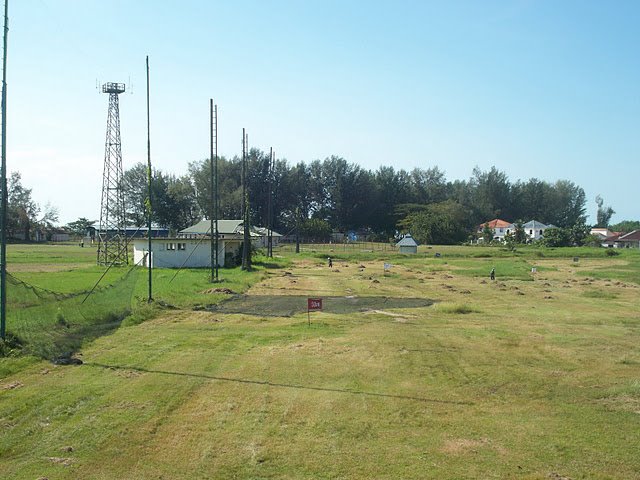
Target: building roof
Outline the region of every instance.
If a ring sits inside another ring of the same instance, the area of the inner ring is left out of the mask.
[[[218,230],[219,234],[242,234],[242,220],[218,220]],[[203,220],[194,225],[180,231],[179,234],[192,235],[210,235],[211,221],[209,220]]]
[[[479,226],[479,229],[483,229],[487,224],[491,229],[499,228],[509,228],[513,226],[513,224],[509,222],[499,219],[494,219],[492,220],[484,223]]]
[[[621,242],[630,241],[640,241],[640,230],[635,230],[631,232],[620,236],[617,241]]]
[[[410,234],[406,234],[405,237],[396,244],[397,247],[408,246],[414,247],[413,246],[417,247],[418,245],[415,240],[414,240]]]
[[[254,227],[253,230],[261,236],[267,236],[268,234],[268,229],[264,227]],[[272,230],[271,233],[273,237],[282,237],[282,235]]]
[[[605,239],[612,236],[615,232],[609,231],[608,228],[603,228],[597,227],[599,228],[591,228],[590,230],[590,234],[599,236],[600,237],[604,239]]]
[[[543,229],[548,228],[548,226],[540,222],[535,220],[532,220],[528,222],[524,224],[523,223],[523,228],[528,229]]]
[[[606,238],[602,241],[604,245],[605,244],[609,244],[613,245],[619,238],[622,234],[619,232],[615,232],[610,236]]]

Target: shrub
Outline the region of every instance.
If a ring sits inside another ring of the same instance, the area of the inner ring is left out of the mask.
[[[56,313],[56,323],[61,326],[63,326],[69,328],[69,325],[63,313],[59,307]]]

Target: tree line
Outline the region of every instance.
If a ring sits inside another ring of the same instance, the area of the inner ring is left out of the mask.
[[[332,156],[322,160],[292,164],[281,158],[271,162],[269,153],[254,148],[249,152],[247,183],[250,201],[251,225],[267,226],[269,196],[271,191],[273,229],[285,235],[297,231],[305,237],[324,241],[334,232],[364,231],[374,240],[387,241],[398,233],[410,232],[422,243],[445,244],[465,242],[475,233],[478,225],[496,217],[514,223],[536,220],[574,231],[585,231],[586,197],[583,189],[569,180],[546,181],[534,178],[512,182],[505,172],[493,167],[485,171],[475,167],[467,180],[449,180],[437,166],[407,170],[384,165],[375,170],[365,169],[338,156]],[[152,173],[152,222],[176,232],[208,217],[210,213],[211,164],[209,159],[191,162],[183,175],[170,174],[155,168]],[[9,218],[7,228],[10,238],[32,239],[34,230],[51,230],[58,218],[57,208],[48,205],[43,209],[31,199],[32,190],[23,187],[19,172],[13,172],[9,181],[8,190]],[[242,219],[241,159],[220,157],[218,163],[219,217],[225,219]],[[147,167],[140,162],[123,173],[123,185],[128,224],[141,227],[146,226],[147,198]],[[614,211],[597,196],[597,225],[606,227]],[[72,233],[83,235],[93,220],[82,218],[66,226]],[[626,221],[612,227],[627,230],[640,227],[640,222]]]
[[[494,167],[486,171],[475,167],[469,179],[449,181],[437,166],[407,170],[386,166],[373,170],[365,169],[338,156],[332,156],[322,160],[292,164],[280,158],[270,167],[270,154],[253,148],[249,153],[247,183],[250,199],[252,225],[266,226],[270,190],[272,195],[273,228],[282,233],[289,233],[297,229],[310,236],[327,236],[333,231],[367,231],[371,237],[386,241],[400,231],[420,230],[421,240],[431,243],[458,243],[466,240],[482,222],[495,218],[513,222],[533,220],[566,228],[585,223],[586,201],[584,190],[569,180],[549,182],[534,178],[512,182],[505,173]],[[210,215],[210,159],[190,162],[185,175],[178,176],[155,169],[152,173],[153,223],[178,231]],[[220,157],[218,161],[219,218],[232,219],[241,218],[241,159]],[[140,163],[124,172],[125,201],[130,223],[142,227],[146,222],[147,173],[145,164]]]

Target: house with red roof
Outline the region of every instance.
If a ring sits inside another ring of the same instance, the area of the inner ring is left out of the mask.
[[[509,222],[497,218],[479,225],[478,229],[478,233],[481,234],[483,233],[485,226],[489,226],[493,232],[493,238],[490,240],[504,241],[505,235],[509,233],[513,233],[515,228],[513,224]]]
[[[618,232],[613,232],[611,236],[608,237],[603,240],[602,241],[601,245],[606,248],[619,248],[619,245],[617,245],[617,242],[620,236],[624,235],[624,233]]]
[[[631,232],[620,236],[619,236],[615,243],[618,248],[640,248],[640,230],[635,230]]]

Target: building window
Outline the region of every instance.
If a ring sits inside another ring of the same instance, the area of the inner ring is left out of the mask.
[[[529,233],[531,235],[533,235],[533,230],[530,230]]]
[[[175,250],[176,248],[176,244],[174,243],[167,243],[166,245],[166,249],[169,250]]]
[[[186,243],[178,243],[177,245],[177,249],[180,250],[186,250]]]

